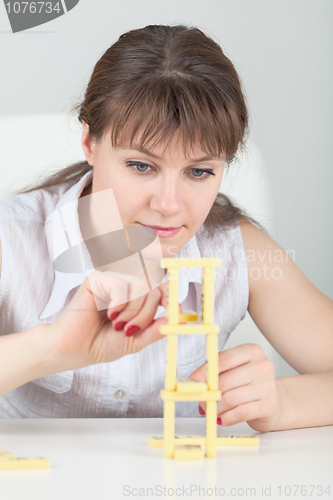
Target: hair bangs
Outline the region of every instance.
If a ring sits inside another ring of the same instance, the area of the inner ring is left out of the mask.
[[[202,88],[188,82],[184,82],[178,77],[176,81],[172,78],[151,82],[143,81],[141,86],[134,91],[121,96],[110,104],[109,115],[113,117],[108,131],[112,146],[116,148],[125,142],[131,147],[137,146],[148,149],[163,145],[165,152],[170,146],[171,141],[175,140],[181,147],[185,158],[190,158],[193,149],[197,146],[208,155],[229,160],[234,156],[240,138],[230,134],[230,121],[225,112],[218,110],[222,103],[212,102]]]

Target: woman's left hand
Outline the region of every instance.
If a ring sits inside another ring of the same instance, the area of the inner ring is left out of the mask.
[[[218,353],[218,388],[221,392],[221,398],[217,403],[217,417],[221,419],[223,426],[228,426],[245,421],[252,429],[263,432],[273,430],[279,418],[281,410],[281,397],[280,386],[275,377],[274,364],[268,360],[260,346],[256,344],[244,344]],[[187,378],[206,381],[206,365],[204,364]],[[199,406],[205,411],[207,402],[200,402]]]

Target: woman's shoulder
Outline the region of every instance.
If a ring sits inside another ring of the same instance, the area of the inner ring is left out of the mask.
[[[272,246],[281,249],[278,245],[269,235],[267,231],[263,226],[259,227],[255,224],[247,219],[242,217],[239,222],[239,227],[243,242],[246,253],[253,252],[257,252],[259,256],[261,249],[263,251]]]
[[[246,220],[240,221],[240,229],[246,256],[249,280],[250,295],[261,296],[264,290],[268,290],[270,286],[277,287],[277,285],[284,282],[281,278],[294,273],[296,266],[291,255],[282,248],[265,230],[261,229],[254,224]]]
[[[0,277],[1,279],[3,248],[4,242],[1,243],[1,234],[3,238],[6,231],[1,231],[1,225],[7,220],[13,221],[19,223],[20,221],[29,222],[33,222],[37,224],[45,224],[46,219],[54,210],[61,196],[68,188],[68,184],[60,184],[46,188],[34,190],[27,193],[18,193],[0,201]]]
[[[25,193],[18,193],[0,201],[0,219],[13,219],[25,221],[29,221],[44,224],[48,216],[54,209],[63,193],[69,188],[66,184],[59,184],[48,188],[38,189]]]
[[[19,232],[19,238],[24,240],[24,234],[30,239],[32,227],[29,223],[36,223],[37,233],[39,225],[44,225],[47,218],[54,210],[60,198],[68,188],[68,184],[64,183],[45,188],[33,190],[29,192],[15,194],[0,201],[0,279],[3,268],[3,258],[5,257],[8,241],[15,241],[16,227],[24,228],[24,231]],[[27,226],[21,224],[29,222]]]

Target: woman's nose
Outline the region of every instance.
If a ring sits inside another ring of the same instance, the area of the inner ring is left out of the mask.
[[[179,179],[161,179],[157,187],[155,184],[151,197],[151,201],[150,205],[152,209],[158,211],[162,213],[166,216],[170,216],[180,212],[183,210],[183,200],[182,191],[180,186]]]

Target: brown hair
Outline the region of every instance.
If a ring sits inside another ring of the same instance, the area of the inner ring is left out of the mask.
[[[102,56],[96,64],[82,101],[72,108],[72,112],[77,112],[79,121],[89,124],[89,137],[96,143],[100,142],[105,134],[109,134],[112,146],[117,147],[125,130],[129,135],[131,145],[135,141],[140,146],[153,147],[160,143],[165,144],[165,150],[177,130],[186,158],[194,145],[199,143],[203,151],[216,157],[224,155],[227,165],[231,163],[238,149],[244,146],[248,123],[248,114],[239,78],[233,64],[225,55],[219,45],[196,27],[156,25],[150,25],[123,34]],[[219,193],[204,223],[210,235],[218,228],[225,229],[236,224],[241,216],[259,225],[239,208],[233,205],[226,195]],[[22,193],[53,186],[65,182],[76,182],[87,172],[93,168],[85,161],[73,164],[48,177],[37,186],[19,191]]]

